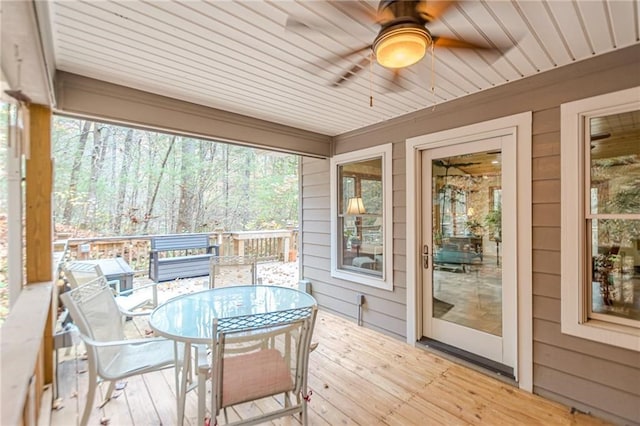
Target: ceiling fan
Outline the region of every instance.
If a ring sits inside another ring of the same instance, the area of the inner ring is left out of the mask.
[[[381,0],[376,12],[367,16],[372,22],[380,25],[380,29],[372,44],[358,48],[337,57],[345,59],[370,49],[376,62],[394,73],[393,80],[397,82],[400,70],[418,62],[425,56],[427,49],[433,46],[451,48],[476,49],[491,49],[487,46],[483,46],[462,40],[443,37],[433,34],[426,26],[439,19],[444,13],[458,2],[454,0],[444,1],[412,0]],[[370,58],[363,58],[332,82],[332,86],[339,86],[346,82],[369,64]],[[304,24],[291,18],[287,22],[287,28],[309,28]],[[340,3],[341,7],[351,9],[358,14],[362,14],[362,9],[353,3]]]

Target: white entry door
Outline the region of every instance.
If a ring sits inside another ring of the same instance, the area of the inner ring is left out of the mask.
[[[508,135],[486,139],[449,145],[422,151],[422,255],[423,335],[428,338],[511,368],[515,367],[517,338],[516,267],[516,175],[515,144]]]

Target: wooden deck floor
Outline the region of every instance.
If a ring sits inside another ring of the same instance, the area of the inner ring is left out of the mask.
[[[522,391],[500,381],[427,352],[362,327],[320,310],[313,339],[320,344],[310,357],[309,387],[312,391],[309,418],[309,425],[463,425],[472,424],[495,425],[604,425],[603,421],[581,413],[571,414],[569,408]],[[89,424],[130,425],[175,425],[176,417],[173,368],[164,371],[128,379],[125,389],[116,392],[117,397],[100,409],[94,406]],[[67,354],[60,350],[60,396],[63,407],[52,413],[52,426],[75,425],[84,405],[87,386],[86,362],[72,351]],[[257,404],[243,404],[230,418],[249,414],[281,401],[271,399]],[[197,396],[193,391],[187,397],[185,425],[196,424]],[[297,418],[290,417],[268,423],[276,425],[299,425]],[[144,323],[129,322],[130,333],[144,332]],[[97,395],[107,389],[102,384]]]

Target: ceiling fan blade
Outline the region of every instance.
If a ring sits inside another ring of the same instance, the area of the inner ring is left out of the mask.
[[[379,7],[376,13],[375,20],[376,23],[383,25],[387,22],[391,21],[392,20],[396,17],[393,11],[389,8],[383,7]]]
[[[445,0],[433,1],[425,0],[420,2],[416,5],[416,9],[427,22],[431,22],[440,18],[447,10],[453,6],[458,2],[454,0]]]
[[[371,49],[371,45],[367,45],[360,48],[354,49],[349,51],[331,55],[321,57],[316,60],[312,62],[313,67],[312,68],[316,71],[309,71],[315,72],[319,69],[325,70],[330,67],[335,66],[345,66],[345,61],[349,61],[351,63],[359,59],[350,59],[356,55],[361,54],[366,51]],[[369,55],[365,55],[364,59],[368,60]]]
[[[370,61],[371,60],[367,57],[361,59],[358,63],[355,64],[341,75],[335,80],[331,84],[332,87],[338,87],[342,86],[351,79],[357,75],[361,71],[369,65]]]
[[[323,58],[327,62],[334,63],[341,59],[347,59],[352,56],[366,51],[371,49],[371,45],[367,45],[360,48],[357,48],[349,51]],[[369,58],[364,58],[367,59]]]
[[[482,50],[490,50],[494,48],[486,45],[480,45],[475,43],[467,42],[462,40],[443,37],[433,36],[433,42],[436,47],[455,48],[475,49]]]
[[[311,34],[330,34],[333,36],[339,37],[343,36],[348,37],[356,36],[361,37],[370,37],[374,29],[372,24],[370,29],[368,26],[357,26],[353,28],[349,28],[349,32],[345,32],[343,27],[341,28],[330,22],[307,18],[301,19],[289,14],[284,25],[284,31],[290,33],[296,34],[304,36]]]
[[[433,160],[433,163],[440,167],[448,168],[453,167],[466,167],[474,165],[478,165],[481,164],[480,162],[452,163],[449,161],[445,162],[444,160],[438,159],[437,160]]]
[[[306,31],[310,31],[315,30],[311,26],[306,23],[291,16],[288,16],[285,25],[285,30],[296,33]]]
[[[383,23],[394,18],[393,13],[387,9],[381,9],[373,10],[369,7],[363,6],[362,2],[354,1],[335,1],[330,3],[335,7],[340,9],[346,13],[361,21],[365,21],[371,23]]]
[[[350,73],[355,73],[359,72],[359,69],[353,70],[355,68],[369,62],[369,55],[362,56],[362,52],[372,49],[371,48],[370,44],[353,50],[319,58],[309,63],[309,66],[306,67],[309,72],[316,74],[320,71],[328,71],[330,67],[333,70],[336,66],[342,68],[358,61],[357,65],[351,65],[348,71],[344,72],[340,77],[331,82],[331,86],[336,87],[343,83],[346,80],[350,78]],[[361,56],[353,58],[357,55]]]
[[[388,70],[393,73],[391,79],[386,80],[382,89],[386,92],[400,92],[405,91],[410,89],[407,83],[406,79],[402,78],[401,71],[403,70],[399,69]]]

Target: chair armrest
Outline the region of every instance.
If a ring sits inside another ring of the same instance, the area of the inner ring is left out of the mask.
[[[157,286],[159,284],[157,283],[150,283],[152,284],[148,284],[141,286],[137,287],[122,291],[123,292],[118,293],[118,296],[123,296],[128,295],[140,290],[145,289],[149,287]]]
[[[169,340],[163,337],[143,338],[124,340],[110,341],[106,342],[102,341],[97,341],[88,337],[88,336],[81,334],[80,335],[83,341],[90,346],[98,348],[113,347],[129,345],[145,344],[146,343],[158,341],[164,341]]]
[[[137,317],[146,316],[150,315],[152,311],[151,310],[143,311],[132,311],[121,308],[123,307],[118,306],[121,315],[128,317]]]
[[[131,295],[140,290],[146,289],[150,287],[152,288],[152,293],[150,301],[153,307],[158,307],[158,292],[157,288],[158,284],[159,283],[154,283],[156,282],[133,288],[123,291],[117,295],[118,297],[123,296],[127,296]],[[137,307],[136,307],[132,309],[137,309]]]

